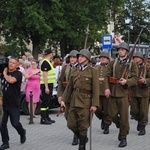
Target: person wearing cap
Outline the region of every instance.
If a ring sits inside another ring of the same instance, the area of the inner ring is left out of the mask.
[[[3,115],[0,130],[2,138],[2,145],[0,146],[0,150],[3,150],[9,148],[9,136],[7,127],[8,117],[10,117],[10,121],[12,125],[17,131],[20,136],[20,143],[23,144],[26,140],[26,130],[25,130],[20,122],[20,93],[22,78],[22,74],[18,69],[19,64],[19,60],[13,57],[10,57],[8,64],[8,67],[5,68],[3,72],[2,83],[3,102],[2,107],[3,105]]]
[[[122,77],[122,75],[123,71],[126,66],[127,60],[128,60],[127,55],[129,51],[129,46],[127,43],[123,42],[119,44],[117,49],[118,53],[118,57],[114,60],[109,63],[108,66],[108,71],[107,75],[109,83],[109,88],[105,90],[105,96],[109,98],[108,109],[108,114],[112,119],[116,118],[118,118],[114,120],[116,125],[119,129],[118,140],[120,141],[119,146],[119,147],[123,147],[127,146],[127,136],[129,133],[129,99],[128,101],[129,88],[136,85],[137,83],[137,66],[132,60],[130,64],[130,69],[128,73],[127,73],[125,77]],[[108,121],[104,123],[108,126],[111,124],[111,121],[107,120]]]
[[[108,64],[110,61],[109,52],[105,51],[102,51],[99,58],[100,58],[99,63],[100,64],[95,67],[96,69],[97,67],[99,74],[99,93],[100,107],[96,110],[95,114],[98,118],[102,120],[101,123],[101,129],[105,131],[103,131],[104,134],[108,134],[109,132],[109,127],[110,126],[106,127],[104,121],[105,123],[105,120],[109,119],[108,112],[108,99],[105,95],[105,89],[109,88],[108,87],[108,81],[106,77],[107,75],[107,70]]]
[[[78,67],[77,57],[78,51],[76,50],[72,50],[69,54],[68,56],[69,60],[70,63],[68,65],[64,65],[61,72],[58,83],[58,102],[60,103],[62,99],[62,96],[68,83],[70,75],[72,70]],[[78,143],[78,139],[75,134],[73,137],[72,145],[77,145]],[[67,107],[65,113],[65,117],[67,121],[68,114],[69,106],[70,105],[66,104]]]
[[[144,63],[144,58],[142,52],[137,51],[137,52],[134,53],[133,58],[133,59],[138,66],[138,82],[136,86],[135,86],[131,89],[132,93],[131,102],[131,113],[136,121],[138,122],[137,127],[137,131],[139,131],[138,135],[141,136],[146,134],[145,128],[148,123],[148,119],[149,101],[149,88],[148,88],[150,84],[150,67],[149,67],[145,64]]]
[[[40,71],[40,81],[41,97],[40,95],[41,101],[41,109],[40,107],[41,114],[40,112],[41,116],[41,120],[40,123],[43,124],[49,125],[56,122],[54,121],[56,120],[52,120],[49,116],[49,102],[51,98],[53,89],[53,85],[56,81],[56,77],[54,68],[53,67],[53,66],[50,61],[53,57],[52,50],[50,49],[46,49],[44,52],[43,57],[44,59],[42,61]]]
[[[69,81],[69,82],[62,97],[61,106],[61,108],[65,108],[67,106],[64,104],[70,104],[69,112],[68,114],[67,121],[67,125],[70,130],[79,138],[79,149],[77,150],[85,150],[86,148],[86,143],[88,139],[87,136],[87,132],[90,125],[90,122],[92,118],[91,114],[94,113],[99,105],[99,91],[98,74],[98,70],[92,67],[89,63],[91,56],[90,52],[86,49],[83,49],[77,54],[79,67],[73,70],[70,76]]]

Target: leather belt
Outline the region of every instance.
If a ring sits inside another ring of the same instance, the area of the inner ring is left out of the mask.
[[[109,83],[114,84],[120,83],[119,82],[119,80],[117,78],[111,77],[109,79]]]
[[[78,93],[91,94],[91,90],[81,89],[77,88],[73,89]]]

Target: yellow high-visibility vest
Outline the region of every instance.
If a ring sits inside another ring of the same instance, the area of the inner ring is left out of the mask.
[[[47,61],[51,67],[51,70],[48,71],[48,84],[51,83],[55,83],[56,81],[56,76],[54,68],[50,62],[49,60],[45,59],[43,59],[42,64],[43,62],[43,61]],[[41,78],[40,79],[40,84],[44,84],[44,79],[43,72],[41,69],[40,74]]]

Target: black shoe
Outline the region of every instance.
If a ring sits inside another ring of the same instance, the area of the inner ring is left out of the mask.
[[[103,120],[101,122],[101,129],[104,130],[104,128],[105,124]]]
[[[126,138],[122,138],[120,142],[119,147],[123,147],[127,146],[127,143]]]
[[[104,129],[103,134],[109,134],[109,126],[105,124],[105,125]]]
[[[72,143],[72,145],[78,145],[79,141],[78,143],[78,137],[77,139],[76,135],[74,135]]]
[[[50,122],[46,119],[41,118],[40,124],[51,125],[53,123],[51,122]]]
[[[121,139],[121,134],[119,132],[118,136],[118,140],[121,141],[122,137]]]
[[[55,120],[50,119],[52,118],[47,118],[48,121],[52,123],[55,123]]]
[[[25,143],[26,139],[26,130],[24,128],[24,134],[22,135],[20,135],[20,142],[21,144]]]
[[[137,134],[141,136],[146,134],[145,128],[141,128],[139,133]]]
[[[141,125],[139,123],[137,126],[137,131],[140,131],[141,127]]]
[[[3,144],[0,146],[0,150],[4,150],[9,148],[9,144]]]

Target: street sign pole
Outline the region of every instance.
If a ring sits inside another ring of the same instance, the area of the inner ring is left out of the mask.
[[[107,35],[103,35],[102,38],[102,49],[105,50],[110,50],[112,47],[112,35],[106,34]]]

